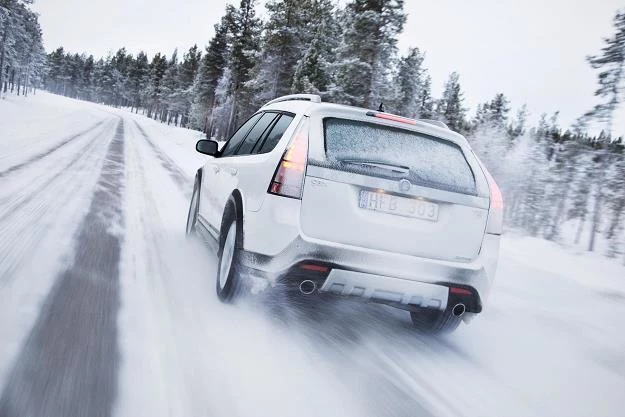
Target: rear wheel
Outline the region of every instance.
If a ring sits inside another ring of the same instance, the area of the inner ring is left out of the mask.
[[[462,320],[461,318],[454,315],[451,307],[449,307],[444,311],[429,309],[425,309],[421,311],[414,311],[410,312],[413,326],[424,333],[438,334],[451,333],[457,328]]]
[[[218,253],[218,265],[216,285],[216,291],[219,298],[222,302],[229,303],[234,301],[240,293],[241,281],[238,269],[238,261],[240,249],[239,235],[237,222],[235,215],[227,215],[224,219],[220,236],[220,243]],[[234,209],[226,211],[234,214]]]

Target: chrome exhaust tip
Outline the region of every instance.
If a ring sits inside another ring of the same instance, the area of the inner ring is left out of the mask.
[[[299,288],[300,292],[305,295],[309,295],[313,293],[316,289],[316,283],[311,280],[305,280],[300,283]]]
[[[452,314],[456,317],[461,317],[466,311],[466,307],[464,304],[460,303],[459,303],[455,305],[452,310]]]

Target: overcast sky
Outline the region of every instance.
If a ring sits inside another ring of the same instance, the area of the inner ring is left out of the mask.
[[[596,74],[585,61],[585,56],[599,52],[603,37],[613,35],[612,19],[616,10],[624,5],[622,0],[405,0],[405,8],[409,16],[399,44],[402,53],[410,46],[417,46],[426,53],[426,65],[432,76],[435,96],[439,94],[449,73],[458,70],[471,116],[476,104],[490,99],[498,92],[503,92],[511,99],[513,110],[527,102],[534,121],[541,112],[561,111],[561,125],[566,127],[595,103],[593,93],[596,87]],[[34,7],[40,14],[45,46],[48,51],[62,45],[67,50],[100,56],[124,46],[133,53],[143,50],[151,54],[161,51],[169,55],[177,47],[182,51],[194,44],[206,46],[213,33],[213,26],[225,11],[226,0],[62,0],[36,0]],[[625,110],[619,116],[615,133],[625,134]]]

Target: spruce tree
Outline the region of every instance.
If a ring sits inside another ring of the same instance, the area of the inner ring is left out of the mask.
[[[128,72],[128,84],[131,101],[131,111],[133,107],[138,113],[139,107],[143,105],[142,100],[149,81],[149,68],[148,57],[144,52],[140,52],[137,56],[131,63]]]
[[[328,90],[332,83],[332,64],[336,57],[336,52],[339,42],[339,26],[335,16],[333,3],[329,0],[312,0],[309,8],[306,12],[307,32],[312,33],[313,37],[308,45],[304,45],[304,52],[296,66],[290,89],[291,93],[308,93],[319,94],[323,97],[327,95]]]
[[[262,42],[262,50],[254,70],[254,77],[246,84],[255,91],[256,100],[260,103],[276,97],[287,94],[290,90],[297,64],[301,57],[306,45],[310,43],[310,36],[306,12],[311,6],[311,0],[270,0],[265,5],[268,15],[268,20],[264,27],[264,34]]]
[[[432,119],[434,116],[434,101],[431,94],[431,75],[426,74],[424,78],[423,85],[421,91],[419,95],[419,118],[428,119]]]
[[[336,66],[336,86],[333,92],[333,96],[337,101],[367,108],[377,107],[382,102],[392,100],[390,87],[389,71],[395,58],[397,37],[402,30],[406,17],[403,11],[403,0],[354,0],[347,4],[341,17],[345,26]]]
[[[237,128],[240,120],[244,120],[253,110],[252,101],[253,97],[249,90],[245,90],[245,84],[250,78],[250,73],[255,63],[253,58],[260,47],[260,37],[262,26],[261,20],[256,17],[255,6],[255,0],[241,0],[238,10],[231,5],[227,6],[226,18],[229,26],[229,40],[231,51],[228,66],[230,73],[229,95],[231,100],[231,111],[228,118],[227,137]]]
[[[167,67],[167,57],[158,53],[153,58],[150,65],[149,74],[149,86],[146,93],[146,100],[148,103],[147,116],[157,119],[162,112],[163,103],[162,100],[163,80]]]
[[[424,92],[425,84],[423,63],[424,59],[424,55],[420,52],[418,48],[410,48],[406,56],[401,58],[399,62],[394,84],[399,89],[394,107],[394,112],[403,116],[413,118],[417,118],[421,116],[421,108],[422,106],[421,97]]]
[[[517,111],[516,116],[511,122],[508,128],[508,134],[512,139],[516,139],[525,134],[526,132],[526,128],[528,113],[527,105],[525,104]]]
[[[463,106],[464,99],[459,82],[459,73],[453,72],[449,77],[447,82],[446,82],[442,98],[439,101],[437,107],[437,112],[450,129],[459,132],[464,128],[465,122],[465,116],[466,110]]]
[[[191,121],[192,127],[196,128],[208,133],[210,129],[209,123],[210,117],[216,106],[215,93],[218,83],[223,74],[227,63],[228,56],[228,25],[226,19],[222,18],[221,22],[215,25],[215,34],[211,40],[202,59],[194,85],[193,90],[193,102],[191,110]]]
[[[181,116],[180,122],[181,126],[186,127],[188,123],[190,114],[191,107],[193,100],[193,87],[196,76],[198,72],[201,60],[201,53],[196,44],[184,54],[182,62],[180,64],[178,75],[178,90],[176,93],[176,105]]]
[[[160,120],[169,124],[176,121],[179,113],[179,109],[177,106],[177,97],[179,82],[178,73],[179,69],[178,56],[178,52],[176,48],[167,64],[167,68],[163,76],[161,94],[160,98],[164,106],[161,110]]]

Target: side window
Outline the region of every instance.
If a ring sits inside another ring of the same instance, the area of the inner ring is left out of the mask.
[[[275,147],[295,117],[287,114],[282,114],[279,119],[274,125],[272,129],[269,133],[257,152],[258,153],[267,153],[272,151]]]
[[[256,144],[261,138],[270,125],[276,117],[278,115],[275,113],[265,113],[250,131],[243,142],[239,148],[236,152],[237,155],[249,155]]]
[[[244,123],[234,134],[225,145],[221,153],[221,156],[229,156],[233,155],[236,150],[247,134],[250,130],[261,117],[264,114],[260,113],[253,116]]]

